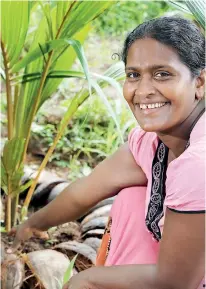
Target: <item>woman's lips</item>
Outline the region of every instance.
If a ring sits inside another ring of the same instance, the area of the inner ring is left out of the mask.
[[[149,108],[141,109],[139,105],[140,104],[136,104],[135,106],[142,114],[147,115],[159,112],[169,105],[171,104],[168,102],[166,103],[162,106],[161,107]]]

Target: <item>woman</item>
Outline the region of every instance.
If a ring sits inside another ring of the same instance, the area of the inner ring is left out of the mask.
[[[104,236],[97,261],[99,266],[86,270],[73,277],[63,289],[132,289],[197,289],[204,288],[204,220],[205,204],[204,200],[205,186],[205,112],[204,89],[205,45],[204,38],[196,26],[189,21],[181,18],[165,17],[145,22],[129,34],[125,42],[123,52],[123,60],[125,64],[126,78],[124,86],[124,96],[141,128],[136,128],[130,133],[128,142],[119,149],[115,154],[98,165],[90,175],[73,183],[51,203],[36,213],[17,229],[14,247],[18,247],[19,243],[32,235],[39,235],[50,227],[76,219],[92,206],[101,200],[113,195],[118,194],[112,209],[109,225]]]

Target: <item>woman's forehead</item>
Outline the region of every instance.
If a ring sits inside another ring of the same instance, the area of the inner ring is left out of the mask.
[[[174,49],[163,44],[159,42],[154,39],[148,38],[144,38],[146,39],[139,39],[134,42],[131,46],[128,51],[127,60],[127,67],[134,66],[151,66],[160,65],[165,66],[170,65],[174,66],[172,64],[180,62],[179,56],[178,55],[174,50]]]

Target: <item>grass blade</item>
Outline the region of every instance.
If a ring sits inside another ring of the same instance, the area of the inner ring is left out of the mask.
[[[71,261],[64,275],[63,281],[63,285],[69,281],[72,276],[72,272],[76,259],[78,255],[78,253]]]
[[[93,80],[91,80],[92,86],[95,90],[97,94],[98,95],[100,96],[103,101],[103,102],[107,108],[109,113],[114,121],[116,125],[118,133],[122,143],[124,143],[123,135],[122,135],[119,123],[113,110],[108,100],[103,91],[97,82]]]

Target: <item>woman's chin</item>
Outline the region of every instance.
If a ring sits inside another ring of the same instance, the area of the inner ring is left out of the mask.
[[[154,125],[154,123],[152,124],[153,123],[148,124],[147,122],[147,124],[139,123],[140,126],[144,131],[149,132],[157,132],[155,133],[159,132],[164,131],[164,127],[161,125],[157,125],[159,124]]]

